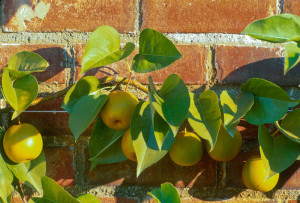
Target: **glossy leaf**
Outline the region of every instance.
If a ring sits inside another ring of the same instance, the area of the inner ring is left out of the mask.
[[[125,160],[127,159],[123,153],[122,151],[121,144],[122,135],[124,134],[125,130],[115,130],[108,127],[104,124],[100,116],[99,116],[95,124],[91,137],[89,141],[89,149],[91,165],[91,170],[96,166],[100,164],[104,164],[120,162]]]
[[[5,96],[10,105],[12,106],[15,111],[13,114],[12,119],[16,118],[19,114],[29,107],[33,101],[34,101],[38,94],[38,83],[35,77],[31,75],[27,75],[20,78],[14,81],[11,78],[8,71],[5,71],[3,74],[2,81],[2,85]]]
[[[162,184],[160,189],[155,189],[148,193],[151,196],[155,199],[157,203],[179,203],[181,202],[180,197],[176,188],[170,183],[165,183],[163,184]]]
[[[150,97],[150,104],[163,119],[169,124],[174,135],[176,135],[179,127],[185,119],[188,112],[189,107],[190,103],[189,93],[187,88],[182,79],[176,74],[170,74],[165,80],[162,87],[159,91],[156,91],[151,77],[149,77]],[[160,149],[164,140],[158,140],[159,147]]]
[[[260,125],[258,131],[258,141],[259,139],[261,157],[267,174],[266,179],[267,179],[278,173],[282,172],[294,163],[300,153],[300,145],[297,143],[292,141],[283,135],[275,136],[277,137],[272,137],[268,130],[264,125]]]
[[[248,25],[242,33],[250,36],[254,38],[271,42],[280,43],[290,41],[294,41],[299,42],[300,40],[300,26],[299,21],[297,16],[294,16],[290,14],[289,15],[285,14],[286,15],[277,15],[269,17],[264,19],[258,20]]]
[[[139,176],[141,172],[147,168],[161,159],[168,151],[171,147],[175,139],[171,129],[164,141],[161,149],[158,147],[154,133],[154,130],[152,120],[152,114],[149,102],[140,102],[135,109],[132,117],[130,126],[131,134],[133,142],[133,146],[137,157],[138,166],[137,167],[137,176]]]
[[[251,78],[244,84],[242,84],[241,89],[244,92],[251,92],[254,96],[254,103],[251,109],[247,113],[244,117],[247,121],[252,124],[259,125],[266,123],[272,123],[276,121],[281,119],[287,112],[289,107],[292,107],[298,104],[300,102],[297,100],[291,100],[287,93],[281,88],[273,83],[263,79],[255,78]]]
[[[26,185],[34,189],[41,194],[42,192],[42,185],[41,180],[44,175],[45,177],[46,171],[46,164],[44,152],[43,150],[39,157],[35,159],[25,163],[15,164],[7,164],[8,167],[17,178]]]
[[[6,203],[10,203],[12,196],[14,192],[14,189],[12,185],[13,180],[13,176],[12,172],[8,169],[6,164],[3,158],[2,159],[2,155],[0,152],[0,202]]]
[[[254,97],[251,93],[247,92],[243,92],[239,94],[235,97],[233,93],[226,90],[222,92],[220,96],[221,104],[224,116],[224,124],[226,129],[233,138],[236,131],[236,128],[239,123],[240,119],[250,110],[253,105],[254,101]]]
[[[300,60],[300,44],[297,44],[293,42],[291,42],[285,45],[285,57],[284,74],[285,74],[293,68],[298,64],[299,64]]]
[[[93,95],[86,95],[79,98],[72,108],[72,110],[69,117],[69,125],[71,130],[74,135],[75,139],[76,142],[78,138],[90,125],[91,125],[106,102],[108,98],[108,96],[100,93]]]
[[[62,106],[63,110],[64,109],[70,113],[71,113],[73,107],[77,101],[80,97],[94,93],[98,91],[99,91],[100,85],[100,84],[97,78],[93,76],[87,76],[81,79],[75,84],[72,87],[67,93],[64,98]]]
[[[82,194],[78,196],[77,197],[77,198],[80,202],[85,203],[99,203],[101,202],[98,198],[93,195],[89,194]]]
[[[90,37],[86,46],[84,54],[82,58],[82,66],[81,73],[84,73],[93,68],[94,68],[110,64],[121,60],[127,57],[134,51],[135,47],[134,43],[127,43],[123,49],[120,49],[120,35],[117,30],[112,27],[108,26],[101,26],[94,31]]]
[[[150,29],[146,29],[141,32],[139,40],[139,53],[134,58],[132,63],[132,67],[135,72],[142,73],[146,73],[161,69],[166,67],[182,57],[181,53],[180,53],[172,42],[162,34],[154,30]]]
[[[22,52],[16,53],[10,60],[6,69],[9,69],[11,74],[14,78],[15,79],[22,77],[25,75],[30,74],[34,72],[41,72],[45,70],[49,65],[49,63],[42,57],[38,54],[33,52],[23,51]]]
[[[57,184],[55,181],[48,177],[44,176],[42,179],[43,197],[39,198],[37,197],[30,199],[29,203],[80,203],[81,201],[76,199],[70,195],[67,191],[64,190],[64,188]]]
[[[198,100],[193,93],[190,93],[190,101],[191,101],[189,110],[187,118],[189,123],[198,135],[202,138],[208,140],[212,150],[215,145],[220,127],[222,122],[220,109],[219,104],[218,97],[215,92],[211,90],[208,90],[201,93]]]
[[[300,109],[294,109],[294,110],[288,113],[284,118],[281,123],[281,125],[279,125],[278,120],[275,124],[278,129],[288,138],[297,143],[300,144]]]

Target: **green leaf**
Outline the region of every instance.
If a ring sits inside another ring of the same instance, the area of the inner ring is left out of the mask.
[[[12,120],[15,118],[26,109],[28,108],[38,95],[38,83],[35,77],[31,75],[27,75],[20,78],[14,81],[10,78],[9,71],[5,71],[3,74],[2,81],[2,85],[5,96],[10,105],[12,106],[15,111],[12,116]]]
[[[297,100],[291,100],[288,94],[281,88],[273,83],[263,79],[257,78],[251,78],[244,84],[242,84],[241,89],[244,92],[251,92],[254,96],[254,103],[251,109],[245,114],[244,118],[250,123],[256,125],[260,125],[266,123],[272,123],[276,121],[281,119],[287,112],[289,107],[295,106],[300,102]]]
[[[254,101],[254,95],[248,92],[243,92],[239,94],[235,97],[233,93],[226,90],[222,92],[220,96],[221,104],[224,116],[224,121],[225,127],[229,134],[230,134],[233,138],[236,131],[236,128],[241,118],[250,110],[253,105]]]
[[[258,141],[259,139],[261,157],[266,171],[266,180],[274,175],[283,171],[293,164],[296,160],[300,152],[300,145],[297,143],[292,141],[285,136],[281,135],[274,137],[272,137],[268,130],[264,125],[260,125],[258,131]]]
[[[276,127],[287,137],[293,141],[298,143],[299,145],[300,143],[300,109],[294,109],[294,110],[290,112],[286,115],[282,121],[281,126],[279,124],[277,120],[275,123]]]
[[[10,202],[11,199],[14,192],[14,189],[12,185],[13,180],[13,176],[12,172],[8,169],[6,163],[2,157],[2,156],[0,152],[0,202],[6,203]],[[2,145],[1,146],[2,148]]]
[[[155,189],[153,190],[149,193],[147,193],[155,199],[157,203],[179,203],[181,202],[180,197],[176,188],[170,183],[165,183],[161,185],[161,189]]]
[[[286,15],[277,15],[269,17],[264,19],[258,20],[248,25],[242,33],[250,36],[254,38],[262,40],[271,42],[280,43],[290,41],[300,42],[300,26],[299,21],[297,16],[288,15],[284,14]]]
[[[291,42],[285,45],[285,59],[284,74],[285,74],[290,70],[296,66],[300,61],[300,45],[293,42]]]
[[[44,175],[45,177],[46,171],[46,164],[44,152],[43,150],[42,153],[35,159],[25,163],[15,164],[7,164],[8,167],[17,178],[26,185],[34,189],[41,194],[42,192],[42,185],[41,180]]]
[[[188,121],[197,134],[202,138],[208,140],[212,150],[215,145],[217,138],[218,133],[222,122],[220,109],[219,104],[218,97],[215,92],[211,90],[208,90],[201,93],[199,99],[195,98],[194,94],[190,92],[190,102],[191,100],[189,111],[187,117]]]
[[[190,101],[188,89],[182,79],[176,74],[170,74],[165,80],[161,89],[157,92],[155,89],[151,76],[149,78],[150,90],[150,103],[161,117],[169,124],[174,135],[176,135],[179,127],[185,119],[189,109]],[[158,144],[161,146],[162,141]]]
[[[10,60],[6,69],[9,69],[12,76],[16,79],[32,73],[35,72],[41,72],[45,70],[49,65],[49,63],[42,57],[38,54],[33,52],[23,51],[14,55]]]
[[[100,116],[99,116],[96,121],[91,137],[89,141],[89,149],[91,165],[91,170],[96,166],[100,164],[106,164],[119,162],[123,161],[127,159],[125,156],[122,151],[121,145],[122,135],[124,134],[125,130],[115,130],[108,127],[104,124]]]
[[[141,32],[139,40],[139,53],[134,58],[132,63],[132,67],[135,72],[142,73],[146,73],[161,69],[166,67],[182,57],[181,53],[177,49],[175,45],[167,38],[162,34],[154,30],[150,29],[146,29]]]
[[[120,49],[120,35],[117,30],[112,27],[108,26],[101,26],[94,31],[90,37],[86,46],[84,54],[82,60],[82,68],[81,73],[84,73],[93,68],[111,64],[115,62],[119,61],[127,57],[134,51],[135,47],[134,43],[127,43],[123,49]]]
[[[64,190],[64,188],[57,184],[55,181],[48,177],[44,176],[41,180],[42,180],[43,196],[42,198],[34,198],[30,199],[29,203],[74,203],[79,203],[82,202],[78,200],[71,196],[68,192]]]
[[[97,91],[99,91],[100,85],[100,84],[97,78],[93,76],[88,76],[81,79],[75,84],[72,87],[67,93],[64,98],[62,106],[63,110],[64,109],[69,113],[71,113],[73,107],[77,101],[80,97],[94,93]]]
[[[71,130],[74,135],[75,139],[76,142],[78,138],[89,126],[90,126],[106,102],[109,96],[101,94],[97,93],[99,94],[91,95],[87,95],[80,97],[74,105],[70,114],[69,119],[69,125]]]
[[[149,102],[140,102],[137,106],[132,116],[130,127],[132,140],[133,140],[133,145],[137,158],[138,165],[137,168],[137,177],[144,170],[148,167],[160,160],[168,151],[171,147],[175,139],[173,134],[171,130],[169,130],[169,133],[164,141],[161,149],[158,147],[154,133],[154,130],[152,120],[152,114]]]
[[[79,202],[86,203],[99,203],[101,202],[98,198],[93,195],[89,194],[82,194],[78,196],[77,195],[77,199],[81,201]]]

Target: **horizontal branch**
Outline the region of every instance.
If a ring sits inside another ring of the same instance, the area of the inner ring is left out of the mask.
[[[72,86],[64,89],[55,93],[53,93],[47,96],[37,98],[32,102],[31,106],[34,106],[40,103],[56,99],[65,95]],[[113,75],[109,76],[102,78],[99,79],[100,84],[112,83],[113,84],[126,84],[128,83],[128,79],[124,77],[116,75]],[[148,91],[147,87],[146,87],[137,81],[135,80],[130,80],[129,83],[130,85],[134,86],[139,89],[146,93],[148,92]],[[0,113],[7,113],[14,110],[13,109],[11,106],[7,107],[2,109],[0,109]]]

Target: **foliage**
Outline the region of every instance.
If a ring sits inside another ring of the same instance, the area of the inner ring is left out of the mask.
[[[299,109],[289,110],[299,104],[300,100],[292,100],[284,90],[275,84],[266,80],[258,78],[252,78],[242,85],[239,93],[235,94],[229,91],[223,91],[219,97],[214,91],[210,90],[203,91],[199,97],[189,91],[183,80],[176,74],[171,74],[165,79],[161,88],[157,91],[154,80],[149,76],[148,95],[149,101],[140,101],[134,111],[130,121],[130,129],[133,147],[137,157],[137,177],[141,174],[144,170],[163,158],[170,149],[180,127],[186,119],[198,135],[209,143],[211,151],[214,147],[221,127],[233,138],[241,118],[245,118],[249,123],[260,126],[258,136],[261,156],[268,178],[283,171],[295,161],[300,153]],[[94,123],[94,128],[89,141],[89,149],[91,165],[91,171],[96,165],[114,163],[123,161],[127,159],[122,151],[121,140],[126,129],[122,130],[111,129],[104,124],[99,113],[108,100],[107,94],[113,89],[105,91],[97,78],[93,76],[86,76],[81,79],[69,89],[64,98],[62,106],[69,114],[69,125],[76,141],[82,133]],[[86,193],[74,198],[54,181],[49,178],[45,177],[46,166],[44,152],[36,159],[24,164],[13,164],[7,158],[2,147],[3,132],[0,138],[0,202],[10,202],[14,191],[15,183],[20,181],[38,192],[44,196],[32,198],[30,202],[100,202],[93,196]],[[48,62],[36,53],[28,52],[21,52],[14,55],[3,70],[2,79],[2,93],[6,102],[14,109],[12,119],[16,118],[34,102],[38,94],[38,83],[36,79],[31,73],[44,71],[49,66]],[[275,43],[287,42],[285,46],[285,74],[297,65],[300,60],[300,17],[289,14],[282,14],[253,22],[242,32],[255,38]],[[152,29],[146,29],[141,32],[138,46],[140,52],[133,57],[131,67],[128,63],[130,75],[134,72],[141,73],[148,73],[165,68],[183,57],[173,43],[162,34]],[[125,59],[132,54],[136,44],[129,42],[121,49],[120,35],[113,27],[103,26],[95,30],[90,36],[83,56],[81,73],[85,73],[91,69],[110,64]],[[172,184],[166,183],[159,188],[149,193],[158,202],[181,202],[178,193]],[[265,124],[274,124],[277,128],[276,133],[271,134]]]
[[[181,201],[178,192],[174,186],[170,183],[163,183],[165,184],[161,184],[161,188],[152,190],[152,191],[148,193],[151,196],[155,199],[157,203],[180,203]]]

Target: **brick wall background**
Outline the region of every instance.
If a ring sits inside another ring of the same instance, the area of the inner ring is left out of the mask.
[[[71,85],[80,79],[78,74],[85,45],[91,32],[101,25],[109,25],[115,27],[121,34],[122,42],[131,41],[137,43],[140,31],[145,28],[152,28],[164,33],[175,43],[185,57],[165,69],[151,73],[155,82],[161,84],[167,75],[177,72],[197,95],[207,86],[219,93],[225,89],[238,90],[240,84],[252,77],[265,78],[283,87],[295,99],[300,99],[300,65],[283,77],[283,63],[284,49],[282,44],[272,44],[251,39],[250,37],[239,35],[246,26],[254,20],[286,12],[300,15],[300,0],[294,0],[1,0],[0,70],[5,66],[12,55],[23,50],[33,51],[41,55],[50,63],[50,67],[44,72],[36,75],[40,85],[40,94],[45,95],[59,90]],[[47,175],[55,180],[73,194],[91,192],[105,202],[154,202],[145,194],[167,180],[179,188],[183,202],[199,202],[203,200],[254,201],[276,202],[282,200],[290,200],[295,202],[300,199],[300,160],[295,163],[281,175],[279,183],[273,191],[266,193],[255,192],[246,189],[241,180],[241,169],[244,161],[254,154],[258,153],[257,128],[241,121],[239,128],[243,137],[243,148],[239,156],[231,162],[224,163],[214,161],[205,154],[201,161],[194,167],[181,167],[174,164],[167,155],[159,162],[144,172],[137,179],[135,172],[136,164],[130,161],[114,164],[98,166],[93,171],[89,172],[88,150],[87,146],[91,127],[75,142],[68,126],[68,114],[61,109],[62,97],[30,108],[21,115],[21,121],[33,124],[40,130],[44,137],[47,166]],[[116,72],[124,76],[128,76],[124,61],[87,73],[99,77]],[[10,125],[14,122],[9,121],[9,115],[1,114],[1,125]],[[136,79],[146,84],[148,75],[136,74]],[[142,98],[146,95],[132,88],[130,89]],[[19,202],[16,196],[15,202]]]

